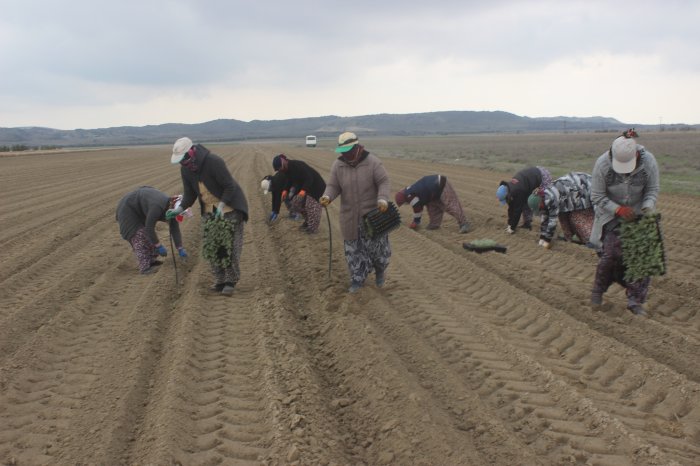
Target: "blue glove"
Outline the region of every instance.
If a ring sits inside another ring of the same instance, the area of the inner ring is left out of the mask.
[[[161,244],[155,247],[157,254],[164,257],[167,256],[167,251],[165,247]]]
[[[221,203],[220,201],[215,210],[215,217],[219,218],[223,218],[224,214],[224,210],[225,204],[223,201]]]
[[[182,207],[178,207],[174,209],[168,209],[165,214],[165,216],[166,220],[170,220],[174,218],[178,215],[183,212],[183,211]]]
[[[184,247],[179,247],[178,249],[178,253],[181,258],[188,258],[187,253]]]
[[[274,212],[271,212],[268,220],[270,224],[271,223],[278,219],[278,213]]]

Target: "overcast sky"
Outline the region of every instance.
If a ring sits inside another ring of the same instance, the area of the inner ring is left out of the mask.
[[[448,110],[504,111],[523,116],[607,116],[628,123],[656,124],[679,123],[700,124],[700,1],[574,1],[438,0],[362,1],[110,0],[0,0],[0,127],[38,126],[65,129],[203,122],[221,118],[271,120],[329,115],[350,116],[383,113],[406,113]]]

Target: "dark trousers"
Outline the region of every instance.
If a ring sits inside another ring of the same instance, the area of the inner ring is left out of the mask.
[[[622,242],[619,236],[619,231],[616,229],[603,232],[603,244],[602,251],[596,271],[592,293],[603,293],[607,291],[610,285],[614,282],[619,284],[625,288],[628,304],[643,304],[646,300],[647,295],[651,280],[651,277],[645,277],[629,283],[624,280],[625,268],[623,263],[622,250]]]

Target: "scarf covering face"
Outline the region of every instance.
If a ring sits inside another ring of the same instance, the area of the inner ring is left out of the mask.
[[[195,172],[198,170],[197,160],[196,155],[197,155],[196,151],[193,146],[187,153],[181,162],[180,161],[181,165],[187,167],[190,171]]]
[[[346,152],[341,154],[341,158],[345,161],[344,162],[353,167],[355,167],[362,159],[361,155],[364,153],[364,146],[357,144],[354,148]]]

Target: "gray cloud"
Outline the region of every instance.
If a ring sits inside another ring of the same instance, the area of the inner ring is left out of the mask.
[[[700,15],[700,4],[690,1],[638,2],[572,1],[449,1],[325,2],[321,1],[267,2],[210,0],[198,1],[87,1],[42,2],[35,0],[12,0],[4,3],[0,26],[0,54],[4,68],[13,71],[0,82],[0,96],[9,101],[27,104],[36,100],[46,105],[89,105],[138,101],[144,94],[176,92],[194,95],[218,87],[299,91],[348,83],[366,76],[366,69],[407,62],[425,70],[440,62],[467,63],[474,72],[500,73],[535,72],[561,60],[577,61],[596,54],[654,56],[659,69],[675,73],[699,73],[700,56],[696,51],[700,41],[697,25]],[[396,80],[409,80],[411,76],[399,75]],[[647,70],[630,70],[630,76]]]

